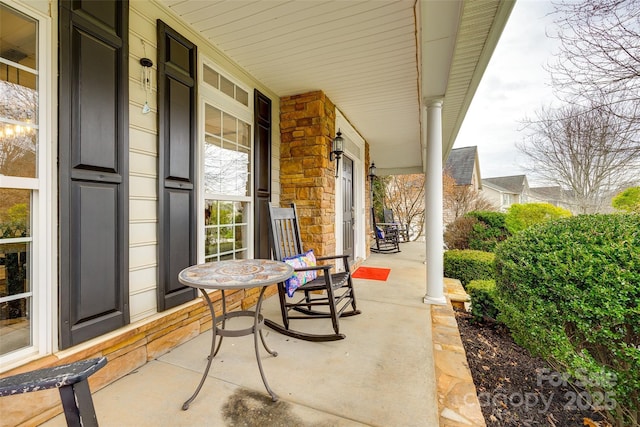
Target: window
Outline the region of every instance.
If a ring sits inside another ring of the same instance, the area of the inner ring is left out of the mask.
[[[204,107],[201,169],[202,173],[201,182],[203,188],[204,222],[204,262],[247,258],[249,249],[249,229],[252,198],[251,169],[252,149],[251,114],[249,108],[245,108],[228,98],[230,96],[243,105],[248,107],[248,92],[242,89],[205,63],[203,67],[203,82],[201,93]],[[246,98],[237,94],[247,94]]]
[[[503,198],[502,203],[504,205],[510,206],[512,203],[512,194],[503,193],[502,198]]]
[[[244,258],[247,250],[247,222],[246,217],[247,207],[248,203],[221,200],[207,199],[205,202],[205,262],[229,259],[240,259]]]
[[[245,106],[249,106],[248,92],[235,84],[229,79],[219,73],[209,66],[205,64],[203,66],[204,82],[219,90],[226,95],[234,99]]]
[[[46,316],[38,317],[42,312],[40,303],[43,299],[43,272],[38,269],[44,260],[40,254],[44,246],[45,222],[46,211],[43,204],[45,189],[43,175],[45,154],[42,142],[44,134],[40,119],[41,103],[40,71],[39,38],[39,21],[5,4],[0,2],[0,115],[0,361],[19,359],[25,351],[33,351],[39,343],[38,322],[46,322]]]

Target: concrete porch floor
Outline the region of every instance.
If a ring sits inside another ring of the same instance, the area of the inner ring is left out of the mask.
[[[272,402],[262,383],[256,363],[252,336],[225,339],[199,395],[187,411],[181,410],[182,403],[194,392],[204,370],[211,339],[209,330],[93,394],[98,420],[101,426],[353,426],[360,425],[383,426],[438,426],[438,405],[435,380],[430,306],[423,304],[426,277],[424,243],[404,243],[399,254],[374,254],[363,263],[367,266],[392,268],[387,281],[355,279],[356,296],[361,315],[341,319],[341,331],[347,338],[336,342],[312,343],[284,336],[265,327],[264,332],[267,345],[279,355],[273,358],[261,347],[261,358],[267,381],[281,399],[276,403]],[[331,332],[329,319],[296,320],[292,327],[318,333]],[[275,295],[264,302],[263,316],[280,321],[279,305]],[[243,327],[247,319],[230,319],[228,329]],[[59,415],[44,426],[65,426],[64,416]]]

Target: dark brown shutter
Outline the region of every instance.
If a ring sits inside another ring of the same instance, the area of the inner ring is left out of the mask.
[[[271,100],[255,89],[254,98],[254,186],[255,191],[254,198],[254,258],[271,258],[269,242],[269,228],[268,205],[271,200],[271,128],[272,124],[271,111]]]
[[[77,2],[64,0],[59,3],[59,189],[60,347],[64,349],[121,327],[129,322],[128,289],[128,75],[128,1]]]
[[[195,175],[197,131],[196,126],[196,104],[197,100],[196,85],[196,63],[197,57],[196,46],[161,21],[157,20],[158,42],[158,126],[159,134],[158,155],[159,197],[158,201],[159,239],[159,263],[158,310],[162,311],[191,300],[196,297],[196,291],[179,283],[177,277],[181,270],[197,262],[196,229],[197,225]]]

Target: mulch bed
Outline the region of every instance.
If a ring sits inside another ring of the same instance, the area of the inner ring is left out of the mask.
[[[488,427],[515,426],[529,427],[534,426],[566,427],[573,426],[609,426],[603,415],[589,408],[578,396],[583,391],[562,380],[561,376],[542,359],[531,356],[528,351],[515,344],[508,331],[504,326],[489,322],[474,322],[472,316],[466,312],[456,311],[456,318],[484,417]]]

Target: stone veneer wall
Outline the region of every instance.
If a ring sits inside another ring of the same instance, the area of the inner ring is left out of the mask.
[[[185,342],[210,329],[212,323],[207,304],[201,296],[190,302],[158,314],[74,347],[34,361],[7,372],[1,373],[0,378],[41,368],[50,367],[84,359],[107,356],[108,364],[89,378],[91,391],[95,392]],[[63,412],[57,388],[41,391],[0,398],[0,426],[36,426]],[[227,310],[247,309],[257,303],[260,288],[246,290],[226,291]],[[217,315],[222,313],[221,291],[209,293]],[[278,291],[276,285],[271,285],[265,293],[265,297],[273,295]]]
[[[281,187],[280,204],[284,207],[295,201],[299,216],[301,237],[306,249],[314,249],[317,256],[333,254],[335,250],[335,194],[336,182],[335,173],[336,163],[328,160],[335,131],[335,106],[321,90],[308,93],[280,98],[280,128],[281,134],[280,157],[280,179]]]

